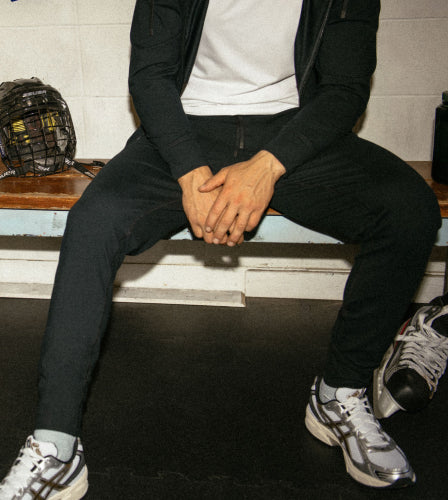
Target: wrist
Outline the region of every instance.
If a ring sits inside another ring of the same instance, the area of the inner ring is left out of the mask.
[[[286,169],[283,165],[273,154],[266,150],[262,150],[254,156],[258,156],[266,162],[274,176],[276,181],[283,175],[286,173]]]

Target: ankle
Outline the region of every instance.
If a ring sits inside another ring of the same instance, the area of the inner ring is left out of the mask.
[[[353,396],[359,397],[359,396],[364,394],[365,388],[338,387],[334,387],[327,384],[322,377],[318,390],[319,399],[322,403],[326,403],[333,400],[337,400],[341,402],[345,401],[348,397]]]
[[[326,403],[332,400],[336,399],[336,392],[337,388],[330,386],[325,382],[323,378],[322,378],[320,383],[319,386],[318,391],[319,399],[324,403]]]
[[[38,441],[47,442],[51,442],[56,446],[57,450],[57,456],[58,460],[65,462],[69,461],[73,454],[74,446],[75,448],[76,437],[66,433],[45,429],[36,429],[34,432],[34,438]]]

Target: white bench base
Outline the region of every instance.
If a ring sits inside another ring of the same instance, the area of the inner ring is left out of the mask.
[[[322,250],[312,251],[306,244],[327,246],[341,243],[334,239],[302,227],[279,215],[267,215],[251,240],[259,245],[244,245],[243,257],[239,263],[238,252],[231,252],[228,258],[236,260],[226,267],[213,256],[221,251],[217,248],[207,246],[206,259],[187,229],[172,236],[171,241],[185,240],[181,247],[175,246],[175,255],[181,250],[182,255],[192,254],[192,262],[186,261],[184,257],[169,257],[171,247],[162,245],[161,250],[156,250],[157,258],[153,260],[130,258],[125,262],[115,300],[120,301],[182,303],[238,306],[244,304],[244,297],[263,296],[302,298],[340,299],[349,268],[340,264],[341,255],[350,255],[343,248],[325,251],[325,261],[321,261]],[[37,242],[43,238],[48,242],[63,235],[68,211],[0,209],[0,236],[4,236],[4,249],[0,249],[0,297],[20,297],[47,298],[51,292],[52,281],[57,261],[57,249],[49,259],[38,257],[31,247],[42,246]],[[441,248],[437,252],[436,266],[431,265],[423,284],[423,297],[440,294],[442,280],[446,291],[447,269],[444,261],[445,253]],[[435,245],[441,247],[448,246],[448,220],[444,220]],[[285,251],[290,255],[302,256],[311,254],[311,268],[307,260],[284,260]],[[142,276],[149,269],[153,269],[148,280],[134,279],[137,268]],[[279,243],[305,245],[298,253],[291,247],[275,245]],[[259,256],[261,242],[264,256],[261,264],[251,256]],[[34,237],[23,243],[23,248],[31,248],[20,255],[22,237]],[[11,236],[15,242],[12,249],[7,250]],[[167,252],[168,259],[161,257]],[[223,288],[215,291],[214,286]]]
[[[24,236],[47,237],[59,237],[63,235],[68,213],[67,211],[36,210],[0,209],[0,236]],[[336,244],[340,242],[330,237],[303,227],[292,222],[284,217],[277,215],[267,215],[261,223],[251,241],[256,242],[283,243],[293,243]],[[448,219],[443,219],[435,246],[448,246]],[[189,230],[185,229],[172,237],[171,239],[193,239]]]

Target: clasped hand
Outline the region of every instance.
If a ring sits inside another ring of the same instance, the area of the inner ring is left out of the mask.
[[[200,167],[190,172],[179,179],[183,194],[183,207],[195,235],[208,243],[234,245],[239,244],[244,240],[244,232],[255,229],[269,204],[274,192],[275,183],[285,172],[283,165],[270,153],[266,151],[261,151],[247,161],[234,164],[220,170],[217,174],[213,176],[208,166]]]

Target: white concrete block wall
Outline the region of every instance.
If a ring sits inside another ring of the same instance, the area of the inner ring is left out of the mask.
[[[0,27],[1,51],[0,82],[17,78],[36,76],[60,90],[70,106],[78,139],[77,157],[109,158],[119,151],[137,125],[127,88],[127,78],[130,51],[129,32],[135,0],[0,0]],[[155,288],[161,296],[164,290],[189,290],[186,302],[201,302],[201,295],[189,292],[205,290],[208,296],[214,287],[219,292],[215,302],[238,303],[239,293],[251,296],[321,297],[339,299],[353,258],[351,247],[320,247],[262,246],[246,245],[230,254],[215,248],[192,249],[189,243],[170,242],[163,244],[139,257],[128,259],[116,280],[122,287],[121,300],[151,300],[155,297],[146,291]],[[448,88],[448,0],[383,0],[378,41],[378,68],[372,83],[372,97],[359,134],[382,145],[407,160],[430,160],[432,153],[434,109],[440,101],[442,91]],[[46,297],[50,291],[57,259],[59,240],[51,243],[0,238],[0,295]],[[425,300],[440,292],[442,287],[443,255],[436,250],[418,299]],[[184,300],[182,294],[165,295],[167,301]]]
[[[68,102],[72,112],[78,137],[78,157],[109,157],[118,152],[136,125],[128,94],[127,79],[130,52],[129,33],[135,0],[18,0],[14,2],[0,0],[0,35],[2,42],[2,63],[0,69],[0,81],[36,75],[59,89]],[[373,81],[371,101],[360,131],[361,136],[377,142],[408,160],[427,160],[431,158],[434,111],[444,89],[448,89],[448,65],[445,57],[448,52],[448,2],[444,0],[383,0],[378,41],[378,68]]]
[[[406,160],[428,160],[432,158],[432,150],[434,119],[434,108],[440,103],[443,90],[448,90],[448,63],[446,54],[448,50],[448,2],[444,0],[383,0],[378,37],[378,67],[373,79],[371,99],[365,116],[360,135],[389,149]]]

